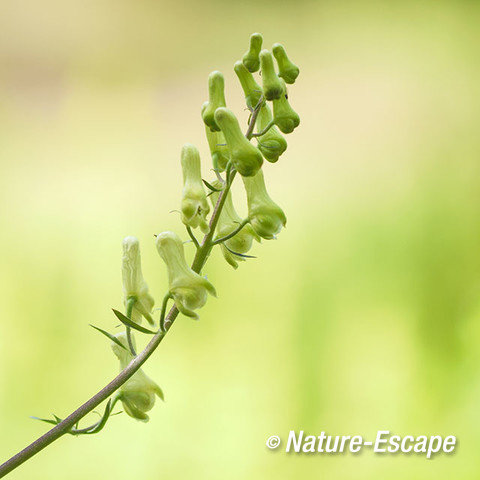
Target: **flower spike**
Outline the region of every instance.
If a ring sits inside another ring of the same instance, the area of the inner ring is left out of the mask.
[[[184,249],[183,244],[179,237],[173,232],[164,232],[157,235],[156,242],[157,250],[167,267],[169,280],[169,290],[179,311],[185,315],[198,320],[198,315],[193,311],[204,306],[207,300],[208,294],[216,297],[216,291],[212,284],[191,269],[186,262],[184,254]]]

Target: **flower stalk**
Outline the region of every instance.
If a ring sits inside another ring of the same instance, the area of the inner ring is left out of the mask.
[[[209,78],[209,100],[202,109],[202,113],[217,181],[212,185],[201,178],[198,150],[192,145],[187,144],[182,151],[182,166],[184,178],[184,188],[182,206],[182,219],[188,234],[196,249],[192,264],[188,266],[183,255],[183,245],[179,237],[169,231],[157,235],[157,248],[169,271],[169,291],[163,296],[158,327],[152,317],[154,301],[143,278],[138,240],[134,237],[124,239],[122,268],[124,303],[126,315],[114,310],[115,315],[125,326],[125,332],[112,335],[97,327],[93,327],[112,340],[112,349],[120,361],[122,371],[104,387],[64,419],[43,420],[55,426],[0,466],[0,479],[5,476],[61,437],[66,434],[76,435],[97,433],[104,427],[116,403],[121,401],[127,414],[139,420],[148,421],[147,413],[153,406],[156,397],[164,398],[159,386],[145,375],[140,369],[162,342],[180,313],[194,318],[198,317],[196,310],[204,305],[208,294],[215,294],[215,289],[201,274],[214,246],[227,247],[247,235],[250,242],[254,238],[273,238],[285,224],[284,212],[271,200],[265,189],[262,170],[263,157],[274,162],[284,150],[283,142],[275,159],[249,142],[255,136],[261,141],[273,128],[279,117],[285,120],[278,112],[292,120],[292,113],[282,100],[276,104],[283,108],[274,109],[273,121],[266,108],[258,133],[254,133],[259,115],[267,100],[277,100],[284,92],[284,83],[276,73],[271,53],[261,49],[263,39],[259,33],[251,36],[250,49],[235,68],[244,89],[250,116],[245,135],[241,131],[236,115],[225,107],[224,80],[221,72],[213,72]],[[247,191],[249,216],[246,220],[230,214],[231,223],[228,230],[221,231],[222,214],[229,210],[234,213],[230,190],[238,172],[242,175]],[[104,415],[97,423],[85,428],[78,428],[78,422],[108,398]],[[152,336],[142,351],[136,352],[133,329]],[[281,75],[293,71],[284,51],[277,48],[276,58],[281,64]],[[213,211],[207,220],[209,209],[203,184],[212,189]],[[262,67],[263,90],[250,75]],[[198,226],[204,235],[202,240],[197,239],[192,230]],[[140,326],[144,318],[154,330]],[[168,304],[171,299],[174,303],[168,310]],[[240,252],[239,257],[248,257]]]

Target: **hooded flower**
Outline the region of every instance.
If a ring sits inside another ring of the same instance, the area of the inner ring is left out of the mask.
[[[167,266],[169,281],[169,290],[179,311],[185,315],[193,318],[198,319],[198,315],[193,311],[204,306],[207,300],[208,293],[216,297],[215,289],[211,283],[195,272],[187,265],[184,254],[184,248],[181,240],[174,232],[164,232],[157,235],[156,242],[157,250]]]
[[[262,90],[255,80],[252,74],[248,70],[242,62],[239,61],[234,64],[234,70],[240,82],[242,88],[244,92],[246,103],[249,109],[252,110],[256,107],[262,95]]]
[[[277,62],[279,69],[279,77],[283,78],[286,83],[290,84],[294,83],[299,74],[299,68],[294,64],[290,61],[283,46],[279,43],[275,43],[272,48],[272,52]]]
[[[226,108],[218,108],[215,113],[215,120],[220,127],[225,137],[230,155],[230,157],[237,171],[243,176],[252,176],[259,170],[263,162],[263,158],[261,152],[245,137],[240,128],[238,121],[233,112]]]
[[[292,132],[300,123],[300,119],[297,113],[293,110],[288,101],[288,97],[285,88],[285,93],[278,98],[273,101],[273,114],[275,123],[283,133],[287,134]]]
[[[214,71],[209,76],[208,83],[209,99],[205,106],[202,109],[202,117],[206,125],[213,131],[219,131],[220,129],[214,117],[216,109],[220,107],[225,107],[226,103],[224,93],[224,79],[223,74],[219,71]]]
[[[272,163],[275,163],[287,148],[287,143],[284,137],[280,133],[273,124],[264,135],[257,137],[258,147],[266,160]],[[271,111],[268,105],[264,103],[258,114],[258,131],[262,131],[264,129],[271,123],[273,119]]]
[[[182,149],[181,156],[181,162],[184,184],[181,206],[182,223],[193,228],[200,227],[203,233],[208,233],[209,229],[206,217],[210,211],[203,185],[201,174],[201,165],[199,152],[195,146],[191,144],[185,144]]]
[[[121,386],[117,394],[123,405],[125,412],[130,416],[140,421],[147,422],[150,417],[145,413],[152,409],[155,403],[156,395],[163,400],[164,398],[163,393],[159,386],[152,380],[140,369]],[[112,341],[111,347],[114,353],[120,361],[120,370],[122,371],[129,364],[133,357],[128,349],[125,331],[115,335],[116,339],[126,348],[122,348]],[[132,335],[132,341],[134,344],[134,339]]]
[[[243,254],[247,253],[251,248],[253,240],[260,241],[260,237],[255,233],[251,226],[247,224],[233,237],[227,240],[221,244],[222,253],[227,262],[236,269],[238,266],[238,261],[246,260],[240,256],[233,254],[232,252]],[[228,192],[217,226],[216,239],[224,237],[230,234],[237,229],[242,222],[242,220],[236,212],[233,204],[231,192]],[[215,205],[219,196],[219,192],[213,192],[210,196],[212,205]],[[222,185],[219,181],[215,181],[212,185],[217,189],[221,189]]]
[[[228,155],[228,149],[226,143],[225,137],[221,131],[215,132],[211,130],[208,126],[205,126],[205,130],[208,143],[211,155],[212,160],[213,168],[219,172],[223,172],[224,171],[229,160]]]
[[[275,70],[273,59],[271,52],[267,50],[262,50],[260,53],[260,57],[263,91],[266,99],[270,101],[280,98],[284,92],[284,87]]]
[[[141,324],[142,316],[146,318],[149,323],[153,324],[154,322],[151,315],[154,304],[154,299],[148,292],[148,286],[143,278],[141,266],[141,260],[139,242],[137,238],[133,236],[128,236],[123,241],[122,271],[124,302],[126,307],[129,299],[135,299],[134,301],[131,318],[136,324]]]
[[[259,55],[262,46],[263,40],[263,36],[259,33],[253,33],[250,38],[250,43],[249,50],[243,55],[242,61],[245,66],[249,72],[254,72],[258,71],[260,66]]]
[[[265,186],[263,173],[261,170],[253,177],[243,178],[244,184],[246,189],[249,217],[253,230],[261,237],[265,239],[274,239],[276,236],[286,224],[286,216],[280,207],[274,203],[268,194]]]

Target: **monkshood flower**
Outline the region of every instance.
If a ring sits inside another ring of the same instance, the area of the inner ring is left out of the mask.
[[[227,262],[236,269],[238,266],[238,261],[246,260],[241,255],[247,253],[251,249],[253,240],[260,242],[260,238],[248,223],[234,236],[221,244],[222,253]],[[236,230],[237,230],[243,221],[236,211],[233,204],[231,192],[228,192],[217,226],[216,239],[220,239],[229,235]],[[213,207],[217,202],[220,192],[213,192],[210,196]],[[223,186],[218,180],[211,183],[216,189],[220,190]],[[236,255],[231,252],[234,252],[240,255]]]
[[[281,95],[278,99],[273,100],[273,115],[275,123],[283,133],[287,134],[292,132],[300,123],[300,119],[297,113],[293,110],[288,101],[288,97],[285,89],[285,94]]]
[[[216,297],[216,291],[212,284],[191,269],[185,260],[183,243],[179,237],[173,232],[164,232],[157,235],[156,242],[156,246],[159,254],[166,264],[168,272],[169,282],[169,290],[179,311],[185,315],[198,320],[198,316],[194,311],[204,306],[207,300],[208,294]]]
[[[153,325],[154,322],[151,315],[154,304],[154,300],[148,291],[148,286],[145,281],[142,274],[140,250],[138,238],[132,236],[128,236],[123,241],[122,271],[124,302],[126,308],[129,301],[134,302],[131,314],[131,318],[135,323],[140,324],[143,316],[149,323]]]
[[[262,89],[257,83],[252,75],[241,61],[237,61],[234,66],[234,70],[239,80],[245,96],[247,106],[252,110],[256,107],[262,95]]]
[[[212,131],[209,127],[205,125],[205,130],[214,169],[220,172],[224,171],[229,160],[228,153],[228,149],[225,138],[222,131]],[[207,103],[205,103],[201,110],[206,107]]]
[[[279,77],[283,78],[286,83],[290,84],[294,83],[299,74],[299,68],[294,64],[289,59],[284,48],[281,44],[277,43],[273,45],[272,50],[274,56],[277,62],[279,69]]]
[[[260,53],[260,58],[262,81],[264,95],[267,100],[271,101],[279,98],[283,95],[285,90],[281,80],[278,76],[275,70],[273,59],[271,52],[267,50],[262,50]]]
[[[261,237],[265,239],[274,239],[276,236],[286,224],[286,216],[280,207],[274,203],[268,194],[265,185],[263,173],[261,170],[253,177],[249,177],[243,178],[247,196],[249,219],[253,230]]]
[[[261,152],[246,138],[241,130],[237,119],[233,112],[226,108],[218,108],[215,113],[215,119],[222,131],[225,137],[229,151],[231,160],[237,171],[243,176],[253,176],[261,167],[263,163],[263,158]]]
[[[224,93],[224,78],[222,73],[218,71],[214,71],[209,76],[208,82],[209,98],[208,102],[206,102],[206,106],[202,108],[202,117],[205,124],[213,131],[218,131],[221,129],[216,122],[214,115],[217,108],[226,106],[226,103]]]
[[[152,409],[155,403],[156,395],[163,400],[164,396],[161,388],[140,369],[121,386],[117,394],[123,405],[125,412],[130,416],[136,419],[147,423],[150,417],[145,413]],[[117,343],[112,342],[111,346],[114,353],[120,361],[120,371],[124,370],[133,358],[128,348],[128,344],[125,331],[115,335],[116,338],[125,348],[120,347]],[[134,339],[132,335],[132,343],[134,343]]]
[[[261,49],[263,41],[263,36],[259,33],[253,33],[250,38],[250,43],[249,50],[243,55],[242,61],[245,66],[249,72],[255,72],[259,70],[260,64],[259,56]]]
[[[184,224],[193,228],[200,227],[203,233],[208,233],[209,229],[207,220],[207,216],[210,210],[203,185],[201,173],[201,164],[199,152],[195,146],[191,144],[186,144],[182,147],[181,156],[181,162],[184,185],[181,206],[181,217]]]
[[[258,147],[267,161],[274,163],[278,161],[280,155],[283,154],[287,147],[286,139],[281,134],[273,124],[264,135],[257,137]],[[271,111],[268,105],[264,104],[260,110],[257,119],[258,131],[260,132],[267,127],[271,123],[273,119]]]

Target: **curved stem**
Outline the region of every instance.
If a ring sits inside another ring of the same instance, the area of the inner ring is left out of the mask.
[[[236,229],[229,234],[214,241],[214,245],[217,245],[222,243],[228,240],[233,237],[243,229],[250,221],[248,218],[242,221]]]
[[[197,249],[201,247],[200,246],[197,239],[194,234],[190,226],[188,225],[187,224],[186,229],[192,241]]]
[[[257,118],[261,108],[263,105],[264,100],[263,96],[261,96],[253,112],[252,113],[247,131],[245,135],[248,140],[252,138]]]
[[[263,130],[257,133],[252,133],[251,136],[254,137],[258,137],[262,136],[270,130],[275,124],[276,123],[272,120]]]
[[[159,326],[160,324],[160,331],[165,332],[166,332],[165,327],[165,318],[166,310],[168,302],[172,297],[171,293],[169,291],[165,296],[162,303],[162,307],[161,312]]]
[[[128,344],[130,351],[134,357],[137,355],[133,342],[131,333],[131,329],[128,325],[126,328],[126,335]],[[131,320],[133,308],[136,301],[136,297],[131,297],[127,299],[126,315]]]

